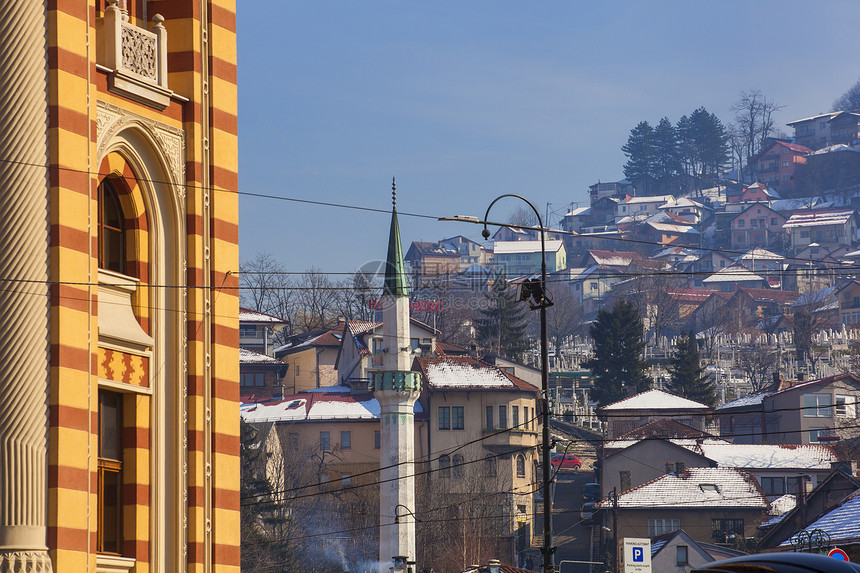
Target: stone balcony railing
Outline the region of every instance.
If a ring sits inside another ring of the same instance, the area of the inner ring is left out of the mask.
[[[111,70],[109,78],[109,90],[160,110],[168,106],[172,92],[168,87],[167,52],[167,31],[163,24],[164,18],[159,14],[153,16],[154,24],[151,31],[129,23],[128,13],[118,7],[118,0],[108,0],[108,5],[105,10],[103,22],[104,42],[103,65]]]

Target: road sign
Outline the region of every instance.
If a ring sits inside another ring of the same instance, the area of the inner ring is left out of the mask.
[[[834,548],[829,551],[828,556],[841,560],[846,561],[850,561],[846,552],[838,548]]]
[[[623,538],[624,552],[624,573],[651,573],[651,543],[649,538]]]

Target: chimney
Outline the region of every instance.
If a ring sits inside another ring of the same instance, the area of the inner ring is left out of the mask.
[[[489,573],[500,573],[500,568],[501,562],[497,559],[489,559],[487,567]]]

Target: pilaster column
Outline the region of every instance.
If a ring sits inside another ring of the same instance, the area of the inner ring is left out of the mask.
[[[43,2],[28,0],[2,0],[0,6],[0,109],[4,119],[0,124],[0,406],[0,569],[2,573],[49,573],[52,568],[46,545],[47,484],[47,402],[49,361],[48,328],[48,194],[46,8]]]

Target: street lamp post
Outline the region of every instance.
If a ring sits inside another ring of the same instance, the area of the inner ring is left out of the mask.
[[[439,219],[443,220],[469,222],[483,225],[482,235],[486,241],[491,235],[487,225],[494,224],[502,226],[502,223],[493,223],[488,221],[490,210],[501,199],[510,197],[522,200],[532,209],[537,217],[541,243],[541,277],[538,285],[533,281],[527,281],[522,285],[520,300],[525,300],[533,310],[540,309],[541,383],[541,409],[543,421],[542,430],[542,471],[543,507],[543,543],[541,551],[543,556],[543,573],[554,573],[552,538],[552,522],[550,488],[550,460],[551,446],[549,424],[548,352],[547,343],[547,329],[546,308],[552,305],[546,293],[546,254],[544,225],[538,210],[528,199],[516,194],[504,194],[493,200],[488,207],[483,220],[479,220],[475,217],[461,216]]]

